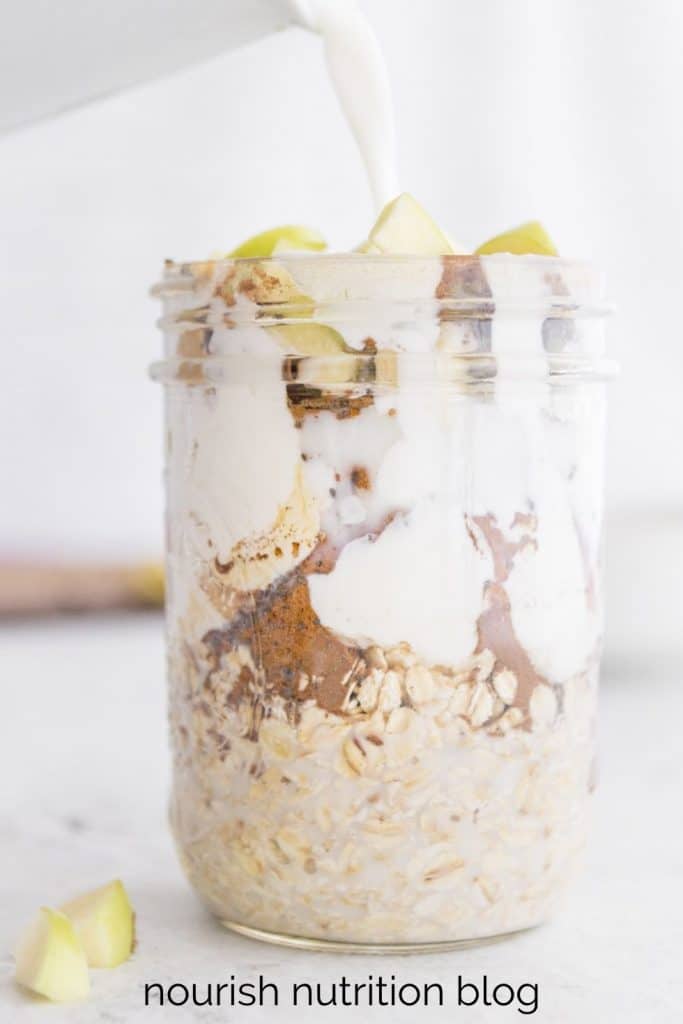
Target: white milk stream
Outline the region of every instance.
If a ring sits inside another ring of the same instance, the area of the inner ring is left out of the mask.
[[[355,0],[289,0],[297,22],[322,37],[330,76],[341,106],[358,145],[366,168],[374,200],[378,210],[399,193],[396,165],[394,117],[391,89],[385,62],[374,32]]]

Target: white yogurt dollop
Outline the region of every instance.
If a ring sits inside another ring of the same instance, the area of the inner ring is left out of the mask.
[[[188,503],[200,531],[212,539],[213,555],[223,561],[227,560],[234,545],[245,538],[268,530],[291,493],[300,459],[297,433],[285,401],[275,387],[280,368],[274,363],[273,368],[267,367],[273,379],[271,385],[221,387],[206,398],[199,398],[187,411],[190,442],[176,444],[173,457],[185,465],[173,471],[180,479],[185,478],[189,496]]]
[[[427,499],[416,503],[406,516],[397,516],[375,541],[366,537],[353,541],[345,546],[332,574],[308,577],[313,606],[325,625],[341,634],[361,642],[366,641],[388,646],[407,641],[418,655],[433,664],[460,665],[471,655],[477,644],[477,621],[484,582],[491,574],[490,559],[475,550],[467,533],[463,518],[437,500]]]

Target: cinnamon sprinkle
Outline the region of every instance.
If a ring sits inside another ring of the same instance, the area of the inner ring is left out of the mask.
[[[510,669],[518,679],[514,703],[525,715],[524,726],[530,728],[529,705],[534,688],[541,684],[549,684],[548,680],[535,669],[527,653],[516,634],[512,620],[510,600],[504,585],[513,567],[515,556],[527,546],[536,546],[534,534],[538,520],[532,513],[516,513],[512,525],[527,528],[530,532],[523,535],[519,540],[511,541],[506,539],[494,516],[490,513],[483,516],[476,516],[466,523],[469,535],[478,550],[477,536],[472,528],[471,521],[478,526],[491,551],[494,568],[494,580],[488,583],[485,590],[488,606],[480,615],[477,623],[478,637],[477,654],[488,648],[496,658],[496,669]]]
[[[291,382],[286,385],[288,406],[296,424],[299,428],[307,415],[314,415],[326,411],[331,412],[340,420],[356,417],[365,408],[373,404],[373,395],[369,390],[359,394],[349,393],[329,393],[303,383]]]
[[[338,711],[342,708],[353,672],[364,664],[360,656],[360,649],[344,642],[322,625],[311,604],[307,579],[296,569],[270,588],[253,593],[251,607],[241,610],[226,629],[209,631],[203,640],[215,660],[223,652],[244,644],[249,647],[258,671],[263,676],[264,698],[276,693],[293,707],[303,700],[313,699],[325,710]],[[233,691],[230,700],[238,702],[246,696],[241,672],[239,684]],[[309,680],[303,691],[299,690],[299,681],[302,675]],[[251,683],[245,675],[244,684]]]
[[[369,491],[371,488],[370,476],[368,470],[362,466],[354,466],[351,471],[350,475],[352,486],[357,490]]]

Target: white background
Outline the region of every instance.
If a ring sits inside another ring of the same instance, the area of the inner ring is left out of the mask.
[[[165,256],[192,258],[230,247],[255,230],[288,220],[320,226],[334,247],[348,247],[362,238],[374,216],[361,164],[324,72],[321,41],[299,29],[289,29],[182,73],[0,139],[0,296],[4,337],[0,434],[2,477],[0,547],[4,553],[122,557],[155,555],[161,546],[160,394],[146,378],[146,366],[159,352],[155,304],[146,296]],[[606,269],[619,313],[612,326],[612,349],[623,365],[623,376],[613,389],[609,463],[611,653],[677,642],[683,572],[683,469],[681,465],[683,337],[678,309],[683,273],[683,69],[683,5],[675,0],[405,0],[368,0],[365,6],[385,50],[396,98],[402,181],[453,235],[472,245],[525,218],[540,217],[565,255],[589,256]]]

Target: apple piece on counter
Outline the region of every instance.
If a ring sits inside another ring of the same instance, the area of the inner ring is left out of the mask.
[[[90,987],[87,957],[73,925],[65,914],[50,908],[42,907],[38,917],[27,930],[21,939],[16,952],[16,980],[22,986],[55,1002],[66,1002],[80,1000],[88,995]]]
[[[131,955],[134,943],[134,913],[123,883],[117,879],[97,889],[77,897],[64,905],[61,910],[69,918],[82,945],[89,965],[95,967],[116,967]]]
[[[411,255],[434,256],[466,251],[452,244],[446,235],[437,225],[418,202],[409,193],[402,193],[384,207],[369,235],[368,244],[376,248],[361,251],[377,251],[389,255]]]
[[[487,241],[475,250],[475,255],[488,255],[502,253],[521,255],[528,255],[533,254],[554,256],[558,255],[557,249],[542,224],[538,221],[530,221],[501,234]]]
[[[278,253],[295,250],[322,251],[327,248],[326,242],[318,232],[304,226],[294,225],[284,225],[263,232],[249,238],[234,249],[227,255],[231,258],[266,258]]]

